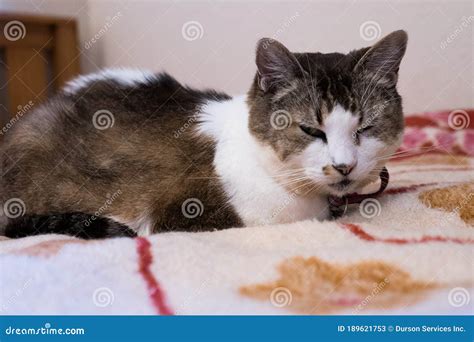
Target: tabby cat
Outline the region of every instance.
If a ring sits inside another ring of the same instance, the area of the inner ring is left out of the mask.
[[[166,73],[155,74],[136,70],[106,70],[74,79],[57,95],[19,120],[5,134],[1,150],[1,207],[0,232],[7,236],[14,237],[44,233],[64,233],[86,238],[141,235],[170,231],[198,231],[290,222],[314,218],[324,220],[329,218],[328,195],[342,195],[356,191],[376,180],[386,161],[399,145],[403,131],[402,100],[396,89],[399,66],[406,49],[407,33],[396,30],[374,45],[347,53],[293,53],[277,41],[266,38],[259,40],[256,51],[256,74],[247,95],[233,97],[214,90],[197,90],[183,85]]]

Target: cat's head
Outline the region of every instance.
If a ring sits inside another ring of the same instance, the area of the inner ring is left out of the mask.
[[[291,188],[341,195],[352,192],[378,178],[378,174],[388,158],[399,146],[403,131],[402,100],[396,89],[399,66],[407,46],[407,34],[403,31],[397,31],[388,35],[373,46],[345,54],[335,53],[292,53],[278,41],[265,38],[259,41],[256,54],[257,73],[247,98],[250,109],[249,126],[251,132],[261,144],[271,151],[272,156],[266,161],[275,174],[275,178]]]

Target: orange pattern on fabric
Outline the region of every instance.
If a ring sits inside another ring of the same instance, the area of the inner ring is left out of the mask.
[[[390,161],[393,162],[394,160],[397,165],[407,165],[411,166],[426,165],[455,165],[466,166],[470,165],[470,158],[462,155],[445,154],[435,153],[426,153],[421,155],[420,155],[409,158],[402,158],[399,162],[397,159]]]
[[[276,281],[262,284],[244,286],[240,288],[240,293],[245,296],[262,300],[269,300],[274,306],[285,308],[304,314],[324,314],[343,309],[353,311],[354,313],[368,309],[394,307],[392,306],[408,305],[420,299],[430,290],[434,288],[435,284],[415,280],[411,278],[410,274],[395,266],[381,261],[368,261],[347,265],[332,264],[315,257],[307,258],[296,257],[285,260],[278,268],[280,276]]]
[[[65,245],[70,244],[84,244],[88,243],[87,241],[75,238],[70,239],[58,240],[45,241],[20,249],[14,252],[14,254],[24,254],[32,256],[39,256],[48,257],[57,254]]]
[[[429,207],[448,211],[453,215],[458,215],[466,224],[474,225],[474,183],[465,183],[459,185],[429,190],[423,192],[418,196],[422,203]]]

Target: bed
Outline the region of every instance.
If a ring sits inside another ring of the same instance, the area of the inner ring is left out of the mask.
[[[1,314],[258,314],[473,314],[474,178],[474,110],[454,110],[410,115],[406,119],[406,131],[402,147],[388,164],[391,180],[387,189],[379,198],[348,207],[346,214],[334,221],[319,222],[315,220],[282,225],[241,228],[199,233],[167,233],[144,237],[86,241],[61,235],[43,235],[14,240],[5,238],[0,241],[0,310]],[[369,191],[373,191],[378,187],[374,183]]]

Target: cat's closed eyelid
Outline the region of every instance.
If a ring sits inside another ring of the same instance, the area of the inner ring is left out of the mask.
[[[321,130],[313,127],[307,126],[303,124],[300,124],[300,129],[305,133],[315,138],[320,139],[324,142],[326,143],[327,141],[326,133]]]
[[[358,128],[357,132],[361,133],[364,132],[371,130],[373,127],[374,129],[374,125],[362,125],[362,126]]]

